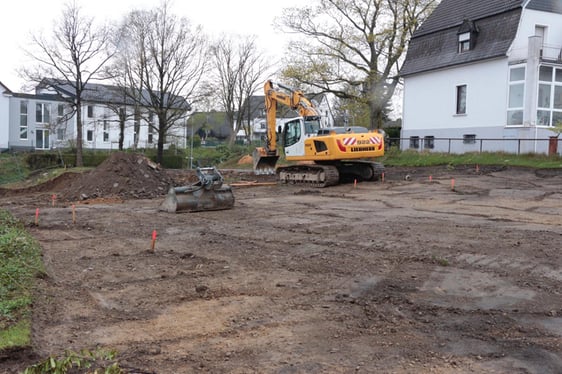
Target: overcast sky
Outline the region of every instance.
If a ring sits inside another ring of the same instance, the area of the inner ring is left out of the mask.
[[[174,13],[179,16],[185,16],[195,25],[202,25],[209,35],[224,33],[243,35],[256,35],[259,48],[273,55],[281,56],[288,40],[287,36],[274,30],[272,24],[275,17],[281,15],[283,8],[299,5],[302,0],[267,1],[263,0],[174,0],[173,5]],[[52,35],[53,23],[61,17],[63,6],[68,0],[19,0],[3,5],[2,14],[0,21],[1,48],[0,67],[0,81],[12,91],[21,92],[24,82],[17,74],[16,69],[26,61],[22,49],[30,40],[30,35],[42,32],[47,36]],[[100,21],[114,21],[119,20],[132,9],[147,9],[160,5],[160,0],[75,0],[82,9],[83,15],[91,16]]]

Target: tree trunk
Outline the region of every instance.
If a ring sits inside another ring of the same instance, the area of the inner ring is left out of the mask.
[[[378,129],[382,128],[383,124],[384,112],[381,106],[374,100],[369,103],[370,113],[370,128],[371,130]]]
[[[124,135],[125,131],[126,115],[124,112],[120,111],[119,114],[119,142],[118,146],[120,151],[122,151],[124,146]]]
[[[82,114],[81,101],[77,101],[76,114],[77,121],[76,126],[77,126],[76,147],[76,167],[83,167],[83,135],[82,118]]]
[[[159,115],[158,118],[158,148],[156,154],[156,161],[160,164],[162,164],[162,160],[164,157],[164,142],[166,139],[166,119]]]

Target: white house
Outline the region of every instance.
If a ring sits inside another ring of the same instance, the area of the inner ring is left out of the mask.
[[[552,153],[557,143],[552,127],[562,120],[562,0],[443,0],[413,35],[401,73],[404,83],[402,135],[401,148],[426,149],[445,152],[502,151],[513,153]]]
[[[0,150],[46,150],[58,147],[62,148],[72,146],[76,139],[77,124],[76,117],[68,103],[74,95],[70,84],[50,82],[48,85],[38,84],[35,94],[14,93],[0,83],[1,94],[0,99]],[[135,108],[132,102],[122,93],[124,89],[114,86],[89,83],[83,93],[82,101],[83,149],[109,150],[119,148],[120,124],[124,123],[123,140],[123,148],[156,148],[158,136],[152,124],[157,124],[157,118],[147,107]],[[166,142],[182,144],[179,138],[183,138],[185,130],[183,124],[178,124],[177,128],[169,132]],[[182,98],[180,110],[189,111],[189,104]]]

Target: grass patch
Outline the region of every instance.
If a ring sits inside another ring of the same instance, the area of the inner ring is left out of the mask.
[[[24,346],[29,345],[30,333],[30,311],[32,300],[32,293],[35,276],[44,271],[41,256],[40,246],[25,229],[22,223],[17,220],[6,211],[0,209],[0,267],[0,349],[17,346]]]
[[[26,346],[30,344],[30,323],[29,319],[23,319],[16,324],[9,327],[5,330],[0,331],[0,350],[11,347],[22,347]]]
[[[29,169],[27,165],[21,156],[16,155],[4,154],[0,154],[0,185],[4,184],[11,183],[19,182],[24,180],[28,177],[29,173]]]
[[[476,153],[453,154],[432,152],[420,152],[413,150],[409,150],[401,151],[396,148],[390,148],[381,161],[388,166],[406,166],[413,167],[436,166],[447,166],[451,168],[461,165],[477,165],[511,166],[540,168],[558,168],[562,167],[562,158],[559,156],[550,156],[542,154],[523,154],[519,155],[508,153],[496,152],[492,153],[488,152]]]

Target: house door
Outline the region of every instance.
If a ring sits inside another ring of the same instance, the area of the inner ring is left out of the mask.
[[[36,149],[49,149],[49,130],[40,129],[36,129]]]

